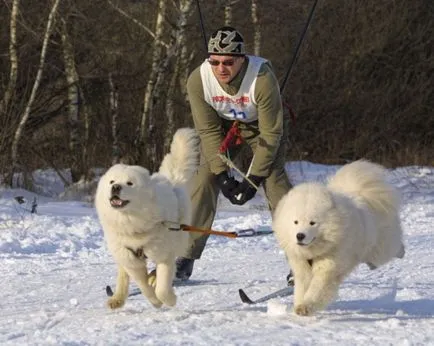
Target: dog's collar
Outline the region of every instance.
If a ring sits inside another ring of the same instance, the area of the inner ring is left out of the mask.
[[[130,251],[135,257],[139,259],[146,260],[148,258],[145,253],[144,254],[143,248],[139,248],[136,250],[131,249],[133,248],[126,247],[126,249]]]

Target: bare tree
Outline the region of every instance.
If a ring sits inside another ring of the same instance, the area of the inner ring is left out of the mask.
[[[229,0],[225,2],[224,9],[224,22],[225,26],[227,26],[231,25],[232,21],[232,17],[233,3],[235,3],[231,0]]]
[[[18,146],[24,129],[27,121],[40,84],[44,68],[48,44],[52,31],[58,6],[60,0],[54,0],[52,7],[50,11],[44,36],[43,42],[38,69],[31,93],[23,114],[17,128],[12,142],[11,155],[12,162],[10,175],[12,180],[13,173],[18,166]]]
[[[72,155],[71,172],[72,182],[77,182],[85,176],[85,171],[82,148],[84,148],[80,131],[80,120],[79,118],[81,109],[80,105],[81,101],[79,81],[79,77],[76,69],[74,55],[74,50],[67,31],[67,24],[65,19],[61,19],[61,34],[63,49],[63,55],[68,92],[68,120],[70,127],[69,136],[70,134],[69,147]]]
[[[162,41],[157,39],[157,34],[152,31],[151,29],[144,25],[139,21],[132,16],[128,14],[128,13],[117,6],[110,0],[108,0],[108,3],[119,13],[126,18],[130,20],[144,30],[156,41],[160,44],[166,47],[168,47],[166,43]]]
[[[18,75],[18,67],[17,42],[17,19],[19,4],[19,0],[13,0],[10,18],[9,54],[9,61],[10,65],[9,74],[9,79],[7,83],[6,88],[3,94],[3,97],[0,101],[0,118],[1,122],[0,135],[0,152],[8,152],[13,131],[13,113],[11,105],[11,101],[16,90],[17,79]],[[7,176],[9,168],[6,162],[9,160],[5,160],[5,164],[2,163],[0,168],[5,174],[5,181],[11,183],[12,177]]]
[[[150,73],[148,75],[148,79],[143,100],[143,107],[137,137],[135,141],[135,159],[136,163],[143,163],[146,157],[148,167],[152,170],[158,155],[156,133],[155,105],[158,101],[161,90],[161,83],[165,80],[168,63],[168,59],[163,59],[164,49],[165,47],[172,57],[174,51],[173,44],[169,44],[164,41],[164,30],[167,13],[167,0],[159,0],[157,13],[154,31],[144,25],[125,11],[121,9],[110,0],[107,0],[109,4],[124,17],[130,20],[141,28],[153,38]]]
[[[3,98],[0,102],[0,116],[6,114],[7,109],[9,105],[16,87],[18,66],[17,45],[17,37],[16,33],[17,19],[19,4],[19,0],[13,0],[11,13],[10,26],[9,58],[10,62],[10,70],[8,84],[4,93]]]
[[[187,77],[184,71],[188,71],[188,67],[190,59],[186,46],[187,36],[187,31],[186,31],[188,19],[193,10],[193,0],[180,0],[179,8],[178,21],[175,29],[171,36],[174,37],[173,44],[172,55],[176,55],[176,60],[174,64],[174,70],[171,76],[167,94],[165,107],[167,119],[167,125],[165,131],[164,152],[169,151],[171,139],[175,131],[176,124],[175,119],[175,105],[174,101],[176,98],[178,85],[184,86],[184,88],[181,87],[181,93],[185,92],[186,94],[185,88]],[[166,59],[168,60],[173,56],[167,56]]]
[[[153,169],[157,155],[157,144],[155,139],[156,131],[156,127],[154,109],[155,96],[154,93],[157,90],[155,86],[158,76],[162,54],[162,47],[161,42],[163,41],[164,29],[164,22],[167,10],[167,0],[159,0],[158,11],[155,26],[155,38],[151,61],[151,69],[145,92],[143,110],[140,125],[140,130],[136,148],[139,150],[138,157],[142,157],[144,151],[147,159],[151,162],[148,162],[150,169]]]
[[[251,0],[251,16],[252,22],[254,29],[254,35],[253,39],[254,47],[254,55],[258,56],[260,55],[261,43],[261,33],[258,16],[258,5],[257,0]]]
[[[109,79],[110,96],[109,100],[110,106],[110,115],[112,127],[112,135],[113,139],[112,146],[112,164],[120,163],[120,151],[118,135],[118,119],[119,113],[118,102],[119,94],[114,84],[113,79],[112,73],[109,73]]]

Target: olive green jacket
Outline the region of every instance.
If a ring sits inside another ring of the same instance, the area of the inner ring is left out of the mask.
[[[271,167],[280,144],[283,131],[283,117],[282,104],[278,82],[268,62],[261,66],[257,79],[255,89],[255,98],[258,110],[258,120],[250,123],[240,123],[241,135],[245,137],[259,136],[255,150],[253,162],[249,174],[265,177],[269,176]],[[225,163],[217,156],[220,145],[225,136],[224,129],[228,120],[221,118],[218,114],[205,100],[199,66],[191,74],[188,79],[187,88],[194,124],[201,140],[202,152],[210,167],[212,173],[217,174],[227,169]],[[229,94],[234,95],[238,91],[247,68],[247,59],[237,76],[228,84],[220,85]]]

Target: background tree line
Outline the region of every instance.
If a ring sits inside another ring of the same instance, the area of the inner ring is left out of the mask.
[[[14,171],[28,175],[37,168],[52,168],[60,171],[70,167],[73,182],[89,178],[93,167],[107,167],[119,161],[143,165],[154,170],[168,149],[172,135],[178,127],[192,125],[185,85],[188,75],[207,56],[196,0],[39,0],[2,0],[0,7],[0,167],[4,184],[11,184]],[[307,160],[323,163],[342,163],[363,157],[389,166],[421,164],[434,165],[433,77],[434,73],[434,2],[430,0],[320,0],[296,64],[285,87],[282,97],[296,113],[289,139],[288,160]],[[200,1],[206,35],[224,24],[235,26],[243,33],[248,52],[270,59],[280,80],[284,78],[313,1],[219,0],[214,2]]]

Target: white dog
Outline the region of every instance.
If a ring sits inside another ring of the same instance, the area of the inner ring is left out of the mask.
[[[173,307],[176,303],[176,297],[172,285],[176,267],[176,257],[183,256],[190,245],[190,236],[188,232],[172,230],[170,228],[179,228],[180,224],[191,224],[191,203],[186,187],[187,182],[197,170],[199,158],[199,139],[194,129],[182,128],[175,133],[171,146],[171,152],[165,156],[158,173],[151,174],[144,167],[119,164],[113,166],[103,175],[98,184],[95,201],[97,211],[108,247],[118,266],[118,273],[115,293],[108,301],[108,306],[113,309],[122,307],[128,296],[129,277],[137,284],[141,291],[156,308],[164,304]],[[157,276],[154,288],[149,284],[146,258],[152,260],[156,265]]]
[[[386,170],[382,166],[361,160],[344,166],[331,178],[326,186],[316,183],[304,183],[293,188],[280,201],[276,209],[273,226],[277,240],[285,252],[294,275],[295,288],[294,295],[294,312],[300,315],[310,315],[316,311],[324,308],[336,298],[340,284],[359,263],[366,263],[372,270],[396,257],[402,258],[405,252],[402,240],[402,231],[398,214],[400,205],[399,192],[385,181]]]

